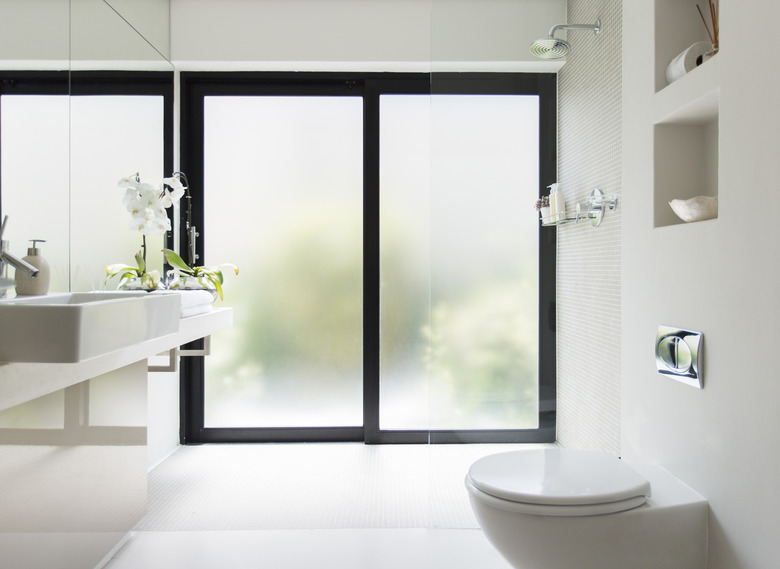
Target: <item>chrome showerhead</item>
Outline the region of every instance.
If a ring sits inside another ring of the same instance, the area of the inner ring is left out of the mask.
[[[594,25],[575,24],[565,24],[553,26],[546,38],[541,38],[533,42],[530,47],[531,54],[542,59],[557,59],[566,56],[571,50],[570,44],[566,41],[554,37],[555,32],[560,29],[566,30],[581,29],[586,29],[593,30],[595,35],[598,35],[601,30],[601,22],[599,18]]]
[[[551,36],[546,38],[541,38],[533,42],[530,47],[531,54],[542,59],[557,59],[566,56],[569,52],[571,48],[570,44],[563,40]]]

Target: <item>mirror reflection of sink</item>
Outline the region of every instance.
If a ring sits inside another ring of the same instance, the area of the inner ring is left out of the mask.
[[[0,362],[20,362],[73,363],[101,355],[179,331],[180,301],[179,295],[126,291],[97,292],[55,293],[44,296],[18,297],[0,301]]]

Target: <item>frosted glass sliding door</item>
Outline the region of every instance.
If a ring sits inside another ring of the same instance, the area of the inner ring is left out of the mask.
[[[427,430],[532,429],[538,427],[538,316],[539,312],[538,221],[532,209],[539,187],[539,96],[518,95],[435,95],[428,97],[382,96],[381,149],[381,327],[380,428],[384,430]]]
[[[275,96],[207,96],[204,101],[204,165],[205,257],[207,264],[230,262],[240,266],[240,275],[227,281],[224,306],[235,306],[233,327],[212,337],[212,356],[205,359],[205,426],[219,428],[362,427],[362,277],[363,105],[361,97]]]
[[[380,372],[380,430],[427,430],[429,425],[429,371],[426,364],[427,344],[424,334],[430,324],[430,303],[429,290],[431,263],[430,253],[431,99],[430,95],[382,95],[380,99]]]

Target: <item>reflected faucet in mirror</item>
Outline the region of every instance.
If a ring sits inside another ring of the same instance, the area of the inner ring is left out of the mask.
[[[38,275],[39,269],[20,258],[12,254],[8,249],[8,242],[2,239],[3,234],[8,220],[8,216],[6,214],[0,227],[0,297],[4,297],[7,290],[15,286],[15,280],[4,276],[6,265],[12,265],[17,271],[21,271],[30,278],[34,278]]]

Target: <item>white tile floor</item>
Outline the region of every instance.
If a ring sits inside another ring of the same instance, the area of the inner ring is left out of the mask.
[[[149,514],[138,523],[134,534],[107,565],[105,569],[245,569],[511,569],[484,537],[473,518],[462,481],[471,462],[484,455],[516,449],[515,445],[401,445],[371,446],[352,444],[262,445],[210,445],[182,448],[149,475]]]

